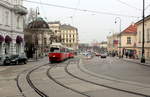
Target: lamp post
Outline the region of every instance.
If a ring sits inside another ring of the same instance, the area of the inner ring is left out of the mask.
[[[36,36],[35,34],[35,49],[36,47],[35,51],[36,57],[36,62],[38,58],[38,37],[37,32],[39,31],[35,32]],[[35,20],[37,20],[38,16],[40,13],[39,12],[39,8],[37,6],[36,11],[36,15]]]
[[[121,58],[121,18],[120,17],[116,17],[115,19],[115,23],[117,23],[117,19],[118,19],[120,23],[119,32],[120,32],[119,37],[119,58]]]
[[[144,49],[144,44],[145,38],[144,40],[145,36],[144,38],[145,32],[144,28],[145,18],[145,0],[143,0],[143,27],[142,40],[142,52],[141,63],[145,63],[145,59],[144,52],[145,54]]]

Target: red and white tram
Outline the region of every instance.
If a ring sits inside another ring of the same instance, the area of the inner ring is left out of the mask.
[[[55,62],[60,62],[65,60],[69,58],[73,58],[74,57],[73,50],[64,46],[60,43],[53,43],[50,48],[49,57],[49,62],[52,62],[50,63]]]

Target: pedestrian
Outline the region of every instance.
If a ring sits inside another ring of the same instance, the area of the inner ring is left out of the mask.
[[[125,53],[127,59],[128,56],[128,52]]]

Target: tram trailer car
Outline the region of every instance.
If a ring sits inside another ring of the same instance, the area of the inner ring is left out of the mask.
[[[69,58],[74,58],[74,50],[71,48],[69,48]]]

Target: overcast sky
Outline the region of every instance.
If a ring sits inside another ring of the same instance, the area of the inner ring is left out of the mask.
[[[24,6],[28,8],[34,8],[39,7],[41,17],[46,18],[47,18],[47,21],[61,21],[62,25],[63,23],[70,24],[78,28],[79,38],[79,42],[82,43],[90,43],[95,40],[96,41],[100,42],[106,40],[106,38],[107,36],[113,34],[111,33],[119,32],[119,19],[117,19],[117,24],[115,24],[115,19],[116,17],[120,17],[121,18],[122,28],[121,26],[122,30],[123,30],[132,23],[137,21],[142,18],[142,1],[144,0],[31,0],[29,1],[34,1],[44,3],[59,5],[63,6],[89,10],[102,12],[106,12],[115,14],[119,14],[123,15],[140,17],[140,18],[126,17],[120,16],[114,15],[110,15],[97,13],[93,13],[85,11],[81,11],[68,9],[56,7],[43,5],[39,4],[36,4],[29,2],[24,1]],[[150,13],[150,6],[146,9],[146,15],[149,15]],[[150,0],[146,0],[146,6],[150,5],[150,1]],[[122,1],[124,2],[119,2]]]

